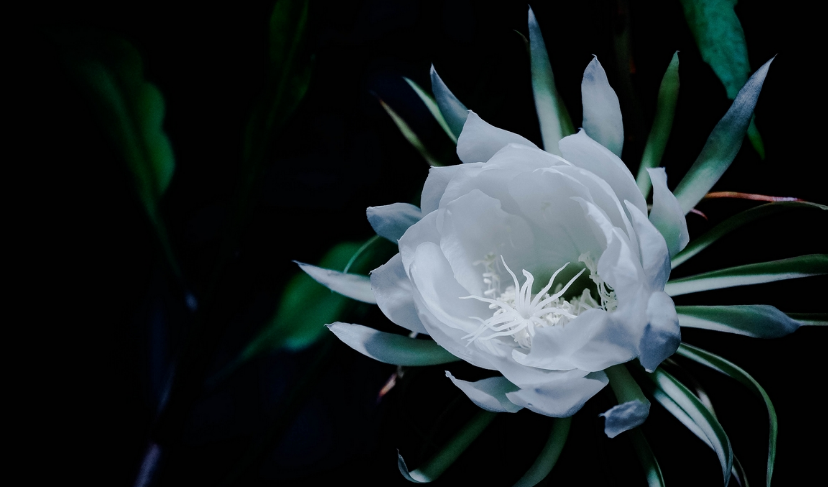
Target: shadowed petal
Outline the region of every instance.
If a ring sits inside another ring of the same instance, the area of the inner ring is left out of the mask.
[[[650,408],[650,402],[644,403],[638,400],[634,400],[617,405],[605,412],[599,415],[605,418],[605,433],[609,438],[613,438],[622,433],[643,424],[648,416]]]
[[[385,316],[394,323],[413,332],[427,334],[418,316],[413,297],[411,282],[403,266],[399,252],[385,264],[374,270],[370,276],[370,284],[379,307]]]
[[[598,372],[587,374],[583,371],[574,370],[561,373],[545,384],[512,392],[506,394],[507,398],[516,405],[524,407],[534,412],[548,416],[557,417],[567,417],[576,413],[583,405],[589,399],[602,389],[608,382],[607,376],[602,372]]]
[[[360,275],[340,272],[323,268],[295,261],[299,265],[302,270],[319,283],[340,294],[356,300],[372,304],[376,304],[376,300],[371,289],[369,277]]]
[[[514,404],[506,397],[507,393],[519,390],[519,388],[503,377],[493,377],[473,382],[464,381],[455,378],[450,372],[446,371],[446,376],[460,389],[477,405],[483,409],[493,412],[506,412],[513,413],[518,411],[523,408]]]
[[[408,228],[422,218],[422,213],[420,209],[413,205],[405,203],[392,203],[394,204],[376,207],[368,207],[366,211],[369,222],[374,230],[378,235],[391,241],[397,243]]]
[[[650,220],[663,236],[667,244],[670,256],[675,255],[687,246],[689,239],[689,235],[686,220],[677,200],[667,186],[667,177],[664,168],[647,169],[653,185],[653,206],[649,216]]]

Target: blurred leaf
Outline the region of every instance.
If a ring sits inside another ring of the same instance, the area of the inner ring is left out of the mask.
[[[444,166],[432,156],[416,134],[404,120],[381,99],[378,99],[381,105],[391,118],[404,137],[420,154],[430,166],[435,167]]]
[[[348,309],[356,304],[353,300],[330,290],[317,282],[304,272],[297,268],[295,275],[289,281],[284,290],[275,315],[243,352],[239,360],[245,361],[263,352],[284,347],[293,350],[302,349],[312,344],[324,333],[329,333],[325,325],[333,323]],[[325,254],[320,261],[320,266],[327,268],[344,268],[353,254],[360,249],[361,243],[347,242],[338,244]],[[370,248],[363,251],[361,259],[352,266],[354,270],[367,272],[371,265],[368,261],[373,253]]]
[[[121,156],[131,174],[137,194],[156,230],[158,238],[175,273],[181,275],[172,254],[166,231],[159,214],[160,201],[172,178],[175,166],[172,148],[163,128],[163,122],[165,110],[163,98],[158,89],[144,78],[142,61],[136,49],[124,40],[92,34],[65,34],[58,38],[67,64],[87,96],[97,119]]]
[[[741,368],[721,357],[701,349],[682,343],[676,353],[728,376],[738,381],[744,385],[753,393],[765,402],[769,420],[769,437],[766,484],[770,486],[773,472],[776,450],[776,443],[778,431],[777,417],[772,402],[760,384]]]
[[[828,206],[807,202],[776,202],[752,208],[729,218],[716,226],[700,237],[691,241],[687,247],[671,259],[671,267],[674,269],[709,246],[722,237],[746,224],[761,218],[794,209],[804,209],[811,208],[815,209],[828,210]]]
[[[645,198],[647,197],[652,185],[647,169],[658,167],[661,161],[671,131],[679,89],[679,64],[678,51],[673,56],[664,75],[659,89],[657,107],[650,133],[647,140],[636,181],[638,186]]]
[[[740,89],[749,78],[750,68],[744,31],[734,9],[738,0],[681,0],[686,19],[703,59],[713,70],[724,86],[729,99],[733,100]],[[748,132],[749,139],[763,160],[765,153],[761,137],[752,118]]]
[[[814,254],[785,259],[728,268],[670,281],[665,286],[664,292],[672,296],[737,286],[759,284],[782,280],[814,276],[828,273],[828,254]]]
[[[413,471],[409,470],[402,456],[398,452],[398,467],[403,476],[408,480],[415,483],[429,483],[440,477],[466,449],[485,429],[498,414],[486,411],[480,411],[442,448],[419,468]]]
[[[514,487],[532,487],[543,481],[553,469],[559,458],[567,439],[571,424],[571,417],[563,418],[552,418],[552,426],[549,438],[534,462],[527,471],[514,485]]]

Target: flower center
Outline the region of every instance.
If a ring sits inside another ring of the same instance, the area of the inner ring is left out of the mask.
[[[598,308],[613,312],[617,306],[617,300],[614,292],[597,273],[597,266],[587,253],[581,255],[578,260],[587,266],[563,285],[559,282],[552,294],[548,293],[558,275],[569,263],[565,264],[554,272],[547,285],[533,296],[531,292],[535,277],[527,270],[522,270],[525,280],[521,286],[516,276],[508,266],[502,256],[500,260],[514,282],[500,293],[500,277],[497,271],[495,255],[490,253],[482,260],[474,263],[484,265],[483,280],[487,287],[482,296],[467,296],[460,299],[475,299],[489,304],[489,308],[495,311],[489,319],[484,320],[478,317],[471,317],[481,322],[477,330],[462,338],[469,340],[467,345],[477,340],[484,341],[499,337],[511,336],[520,347],[530,350],[532,341],[537,329],[549,326],[565,325],[586,310]],[[600,303],[593,298],[588,287],[579,295],[568,300],[561,297],[586,270],[590,271],[590,278],[596,285]]]

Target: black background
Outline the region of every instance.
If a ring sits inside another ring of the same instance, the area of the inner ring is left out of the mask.
[[[26,13],[11,46],[22,63],[6,75],[17,83],[6,95],[24,110],[9,117],[15,121],[8,185],[15,202],[9,207],[14,319],[6,319],[13,334],[12,402],[24,411],[17,451],[28,461],[19,465],[35,484],[50,476],[91,485],[133,485],[153,433],[155,411],[191,320],[179,283],[165,271],[150,225],[132,191],[130,177],[62,63],[52,33],[66,28],[118,36],[132,43],[143,56],[146,77],[159,87],[167,103],[165,126],[176,156],[176,173],[161,208],[189,289],[198,297],[214,262],[239,175],[243,128],[265,84],[269,1],[192,7],[124,1],[108,7],[72,2],[40,5]],[[516,30],[526,33],[525,2],[417,1],[311,1],[308,39],[316,62],[308,94],[273,146],[253,214],[243,233],[216,312],[227,324],[211,366],[215,371],[236,354],[274,312],[280,292],[295,269],[292,259],[314,263],[335,242],[371,236],[364,207],[416,199],[429,168],[379,107],[375,93],[407,120],[434,154],[452,156],[453,146],[401,78],[407,76],[426,88],[432,62],[455,94],[490,123],[540,142],[530,84],[528,55]],[[411,372],[379,403],[375,394],[393,371],[335,343],[309,398],[237,482],[248,485],[285,485],[353,481],[365,485],[405,485],[395,466],[398,447],[412,467],[423,459],[427,434],[439,444],[476,410],[444,378],[442,366]],[[797,197],[825,204],[821,124],[812,122],[821,84],[814,77],[805,11],[744,1],[735,8],[745,29],[752,70],[776,54],[755,112],[768,154],[764,161],[746,144],[717,189]],[[319,348],[296,353],[274,352],[245,365],[219,387],[204,390],[175,437],[164,438],[156,485],[214,485],[223,480],[261,434]],[[628,137],[623,158],[635,169],[653,113],[658,85],[674,50],[680,50],[681,89],[673,132],[663,161],[673,187],[698,154],[711,129],[730,105],[720,81],[699,56],[678,2],[632,1],[629,8],[634,66],[632,84],[639,111],[621,97]],[[775,403],[780,429],[774,478],[778,485],[809,485],[824,456],[824,329],[805,329],[772,342],[685,329],[683,339],[731,359],[756,377]],[[533,7],[544,34],[559,89],[577,126],[580,119],[580,75],[594,53],[606,68],[612,85],[619,86],[611,39],[623,12],[614,1],[593,0],[580,2],[534,2]],[[810,210],[758,222],[718,243],[674,273],[679,276],[735,265],[825,251],[825,216]],[[610,397],[600,394],[577,415],[564,453],[548,480],[550,485],[645,485],[627,438],[605,439],[598,413],[610,407]],[[510,485],[524,472],[545,440],[550,420],[522,411],[512,417],[500,417],[437,483]],[[687,365],[706,388],[753,484],[763,482],[768,420],[760,401],[723,375]],[[715,454],[656,406],[644,427],[670,485],[714,485],[721,480]],[[824,277],[679,297],[677,304],[771,304],[790,312],[824,312]],[[719,200],[700,204],[710,221],[689,215],[691,238],[752,203]],[[388,329],[379,311],[367,310],[361,322]],[[448,368],[467,379],[477,372],[460,364]]]

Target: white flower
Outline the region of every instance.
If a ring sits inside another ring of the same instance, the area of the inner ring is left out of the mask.
[[[632,175],[620,158],[582,130],[559,141],[562,157],[545,152],[521,136],[493,127],[469,110],[456,150],[464,165],[432,168],[423,188],[421,209],[402,203],[369,209],[369,220],[378,234],[399,242],[399,253],[372,273],[369,281],[377,304],[391,321],[413,332],[429,335],[440,347],[475,366],[499,372],[503,376],[473,383],[449,377],[477,404],[492,411],[516,411],[523,407],[550,416],[570,416],[609,382],[604,369],[638,358],[646,370],[654,370],[662,360],[673,354],[681,341],[676,309],[664,289],[670,270],[670,256],[687,244],[686,219],[667,187],[663,169],[650,170],[655,189],[654,206],[650,213]],[[601,120],[600,133],[617,139],[622,130],[619,104],[596,58],[586,69],[583,94],[593,120]],[[330,328],[348,344],[382,360],[375,350],[369,350],[373,334],[339,322]],[[319,269],[302,266],[321,282],[326,282]],[[588,131],[597,124],[584,121]]]

